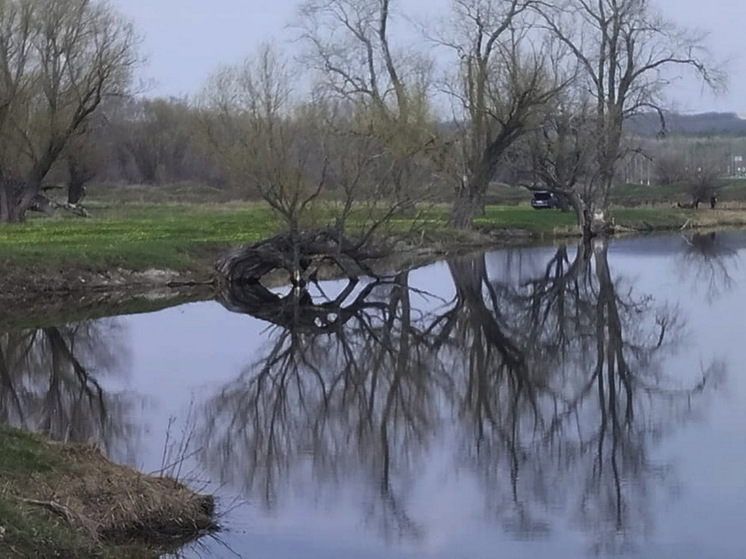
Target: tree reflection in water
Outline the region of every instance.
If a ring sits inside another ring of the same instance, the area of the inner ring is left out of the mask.
[[[706,300],[711,302],[716,299],[722,294],[731,290],[734,284],[733,271],[737,268],[740,258],[737,250],[729,245],[722,233],[710,232],[706,233],[695,233],[682,236],[684,250],[678,255],[677,268],[679,276],[690,280],[693,290],[699,295],[704,294]]]
[[[450,301],[431,300],[411,287],[409,272],[361,287],[351,284],[335,299],[318,303],[302,290],[278,297],[257,286],[235,286],[222,300],[229,309],[258,316],[274,325],[262,357],[207,402],[202,434],[205,464],[225,482],[242,485],[246,495],[262,494],[266,506],[275,507],[280,493],[304,475],[320,486],[337,487],[360,476],[376,491],[367,497],[366,517],[387,539],[423,537],[426,529],[407,509],[416,477],[424,471],[432,449],[447,439],[454,466],[471,470],[482,486],[490,516],[515,538],[542,538],[551,531],[560,510],[590,534],[595,551],[618,551],[650,531],[653,488],[667,477],[667,471],[648,457],[655,440],[682,420],[704,390],[707,378],[722,366],[713,364],[688,385],[668,376],[663,361],[674,352],[683,325],[675,310],[658,304],[612,276],[605,243],[578,248],[573,258],[566,248],[557,249],[542,272],[525,279],[491,277],[485,256],[448,261],[455,293]]]
[[[283,485],[291,470],[310,465],[327,480],[339,481],[360,471],[375,487],[375,498],[369,499],[369,516],[380,524],[383,533],[418,537],[420,529],[403,507],[413,462],[421,457],[423,441],[433,433],[437,392],[436,353],[430,348],[423,316],[412,308],[407,272],[390,279],[371,283],[360,288],[350,283],[336,299],[315,305],[306,294],[292,291],[285,297],[273,299],[261,286],[234,287],[223,302],[231,310],[259,298],[266,301],[261,317],[277,325],[265,352],[266,356],[248,368],[207,405],[204,445],[210,468],[220,471],[220,478],[243,482],[247,493],[262,495],[267,506],[274,505],[278,485]],[[259,314],[251,305],[244,306],[252,314]]]
[[[115,319],[103,319],[72,325],[13,331],[0,334],[0,423],[20,426],[46,434],[55,440],[76,442],[93,441],[102,446],[107,453],[111,453],[116,445],[132,445],[132,428],[127,419],[130,403],[124,394],[117,394],[105,391],[99,383],[104,376],[124,369],[130,354],[123,340],[121,323]]]

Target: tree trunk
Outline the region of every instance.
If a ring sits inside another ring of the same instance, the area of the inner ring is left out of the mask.
[[[457,198],[452,209],[451,220],[451,225],[456,228],[461,229],[466,229],[471,228],[473,219],[478,216],[484,215],[485,211],[484,193],[486,192],[489,179],[487,173],[477,173],[468,183],[462,184],[458,191]]]
[[[68,171],[69,177],[67,197],[68,204],[77,205],[85,196],[85,184],[95,177],[95,170],[81,158],[73,156],[68,156]]]
[[[158,169],[160,162],[156,156],[148,152],[146,148],[142,148],[138,149],[131,149],[130,152],[143,184],[154,185],[158,183]]]
[[[85,189],[84,185],[86,181],[82,180],[77,180],[71,179],[68,186],[68,193],[67,200],[69,204],[75,205],[79,203],[83,198],[85,193]]]
[[[11,223],[19,223],[25,221],[25,215],[31,205],[38,190],[33,183],[6,179],[0,181],[0,222]]]
[[[5,186],[4,181],[0,181],[0,222],[9,222],[9,209],[8,192]]]
[[[589,228],[590,219],[588,219],[589,211],[585,206],[584,202],[580,196],[579,193],[573,190],[567,191],[558,191],[563,196],[564,196],[572,208],[575,214],[578,227],[584,238],[590,233],[590,226]]]
[[[459,194],[452,210],[451,223],[455,228],[464,229],[469,229],[472,225],[472,220],[477,216],[484,213],[484,203],[481,195],[477,193],[470,193],[465,191]]]
[[[592,207],[581,197],[580,193],[570,188],[566,189],[562,188],[558,188],[550,190],[557,195],[573,208],[576,218],[576,223],[584,241],[589,241],[596,233],[593,228],[594,220],[594,212]]]

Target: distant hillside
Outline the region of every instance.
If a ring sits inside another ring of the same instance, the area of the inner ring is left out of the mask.
[[[746,137],[746,120],[742,119],[735,113],[727,113],[710,112],[697,114],[689,114],[665,113],[667,135],[691,136],[696,137],[717,136]],[[661,129],[660,118],[656,113],[645,113],[631,118],[626,122],[627,129],[638,135],[646,137],[654,137],[660,133]]]

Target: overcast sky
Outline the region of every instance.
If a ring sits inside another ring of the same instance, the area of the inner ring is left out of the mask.
[[[221,64],[234,63],[251,54],[260,43],[275,39],[279,40],[290,35],[287,25],[294,16],[299,0],[111,0],[119,9],[133,19],[144,40],[143,50],[149,61],[140,75],[152,84],[147,91],[148,95],[178,96],[196,94],[209,74]],[[727,93],[715,96],[705,91],[694,81],[680,83],[670,94],[677,110],[695,112],[711,110],[746,113],[746,0],[653,0],[667,16],[681,24],[710,32],[708,43],[716,56],[725,62],[730,81]],[[396,3],[416,17],[433,11],[433,5],[447,5],[447,0],[400,0]],[[295,47],[289,43],[284,43],[290,51]]]

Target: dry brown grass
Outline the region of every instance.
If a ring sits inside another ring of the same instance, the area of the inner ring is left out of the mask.
[[[58,456],[62,465],[49,471],[33,472],[26,476],[19,476],[0,490],[0,496],[16,500],[28,506],[44,509],[64,519],[91,541],[103,543],[125,544],[136,542],[169,549],[216,529],[213,497],[198,494],[179,482],[169,478],[146,475],[131,468],[115,464],[103,456],[95,446],[89,445],[43,442],[50,452]]]

